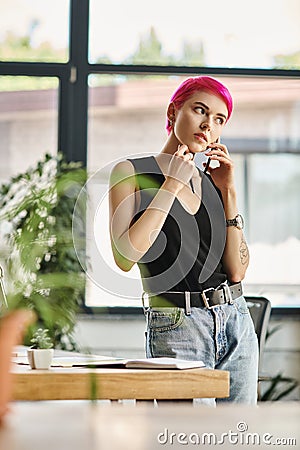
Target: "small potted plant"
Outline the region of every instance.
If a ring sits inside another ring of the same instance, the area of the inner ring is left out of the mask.
[[[49,369],[52,361],[54,349],[53,351],[53,344],[48,334],[48,329],[39,328],[35,331],[31,340],[33,344],[27,351],[28,359],[30,365],[32,369]]]

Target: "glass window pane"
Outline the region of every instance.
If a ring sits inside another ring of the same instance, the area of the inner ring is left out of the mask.
[[[0,29],[0,60],[5,61],[29,61],[52,62],[66,62],[69,58],[68,48],[69,30],[69,18],[70,0],[1,0]]]
[[[164,124],[166,107],[173,92],[176,88],[186,77],[173,76],[143,76],[91,75],[89,79],[89,108],[90,114],[89,131],[89,162],[91,170],[103,165],[114,157],[119,157],[140,151],[141,145],[145,152],[150,152],[160,147],[165,134]],[[300,129],[298,125],[300,121],[300,79],[233,77],[227,77],[218,77],[229,89],[233,95],[234,105],[233,115],[228,125],[223,131],[222,140],[229,148],[232,153],[300,152]],[[115,127],[126,131],[115,136],[113,132]],[[136,125],[137,116],[139,118],[138,127]],[[151,129],[151,140],[149,133]]]
[[[300,102],[300,80],[267,78],[218,77],[232,92],[235,104],[233,115],[223,133],[222,140],[232,154],[235,163],[236,181],[240,211],[246,218],[246,236],[250,246],[251,258],[251,267],[247,281],[250,287],[255,286],[257,293],[263,279],[269,283],[273,275],[271,269],[267,272],[268,266],[263,273],[260,265],[255,264],[256,258],[261,256],[256,252],[257,242],[268,249],[265,257],[269,261],[275,247],[279,245],[279,252],[285,256],[285,244],[291,237],[299,242],[299,205],[295,192],[299,192],[298,179],[298,160],[300,152],[299,106]],[[187,77],[170,77],[164,76],[132,77],[101,75],[92,75],[89,80],[88,168],[92,179],[90,197],[92,203],[89,237],[96,242],[95,254],[100,254],[107,267],[111,268],[112,278],[100,276],[104,271],[99,263],[95,263],[91,254],[91,266],[97,273],[92,273],[87,299],[89,305],[98,306],[115,306],[140,305],[138,268],[134,267],[128,274],[121,272],[114,263],[110,248],[108,229],[108,202],[107,198],[108,178],[111,167],[119,160],[133,156],[159,153],[167,135],[165,130],[166,110],[171,95],[180,82]],[[280,282],[281,286],[294,284],[296,278],[286,270],[283,277],[273,279],[273,283]],[[132,296],[135,300],[129,300],[125,294],[126,288],[122,288],[122,278],[126,286],[132,276]],[[289,215],[276,222],[277,212],[276,199],[280,195],[280,214],[284,215],[288,207]],[[290,188],[293,193],[291,198],[284,207],[283,199]],[[280,168],[287,178],[278,177],[279,188],[276,184],[276,174]],[[111,293],[116,285],[125,295]],[[281,224],[278,230],[268,231],[276,223]],[[265,174],[266,182],[259,181],[259,174]],[[196,163],[201,166],[201,159],[197,156]],[[250,164],[246,164],[246,158],[250,158]],[[107,285],[102,285],[104,277]],[[260,227],[265,230],[260,233]],[[264,196],[260,193],[265,190]]]
[[[255,0],[246,3],[239,0],[229,0],[215,3],[213,7],[203,0],[191,0],[181,7],[171,1],[153,0],[147,3],[134,0],[117,0],[103,4],[97,0],[90,0],[90,62],[146,64],[222,67],[300,68],[299,52],[300,32],[300,5],[298,0],[277,0],[276,2]]]
[[[255,286],[261,285],[266,293],[272,298],[274,304],[281,304],[293,306],[300,305],[300,274],[299,270],[300,248],[300,202],[299,198],[300,186],[300,154],[269,154],[267,155],[250,155],[249,160],[249,198],[248,227],[251,255],[251,261],[246,279],[250,289],[255,290]],[[284,284],[287,295],[283,298],[282,292]]]
[[[43,157],[45,153],[57,154],[58,89],[58,79],[54,78],[19,77],[10,77],[0,76],[0,152],[1,156],[0,175],[0,183],[7,182],[10,177],[26,170]],[[48,89],[40,88],[45,84],[53,87]]]

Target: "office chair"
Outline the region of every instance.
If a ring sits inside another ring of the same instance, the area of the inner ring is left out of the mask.
[[[260,381],[269,381],[271,377],[261,375],[262,363],[267,331],[267,329],[269,322],[271,310],[271,303],[266,297],[245,296],[245,298],[251,317],[253,321],[256,334],[257,334],[259,350],[258,378],[258,401],[260,398]]]

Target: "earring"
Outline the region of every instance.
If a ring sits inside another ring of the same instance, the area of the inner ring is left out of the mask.
[[[173,127],[174,121],[174,117],[173,117],[169,119],[169,123],[171,127]]]

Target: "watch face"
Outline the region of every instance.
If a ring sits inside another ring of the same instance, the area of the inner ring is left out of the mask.
[[[242,216],[238,214],[236,217],[236,224],[237,228],[242,229],[243,229],[244,223]]]

